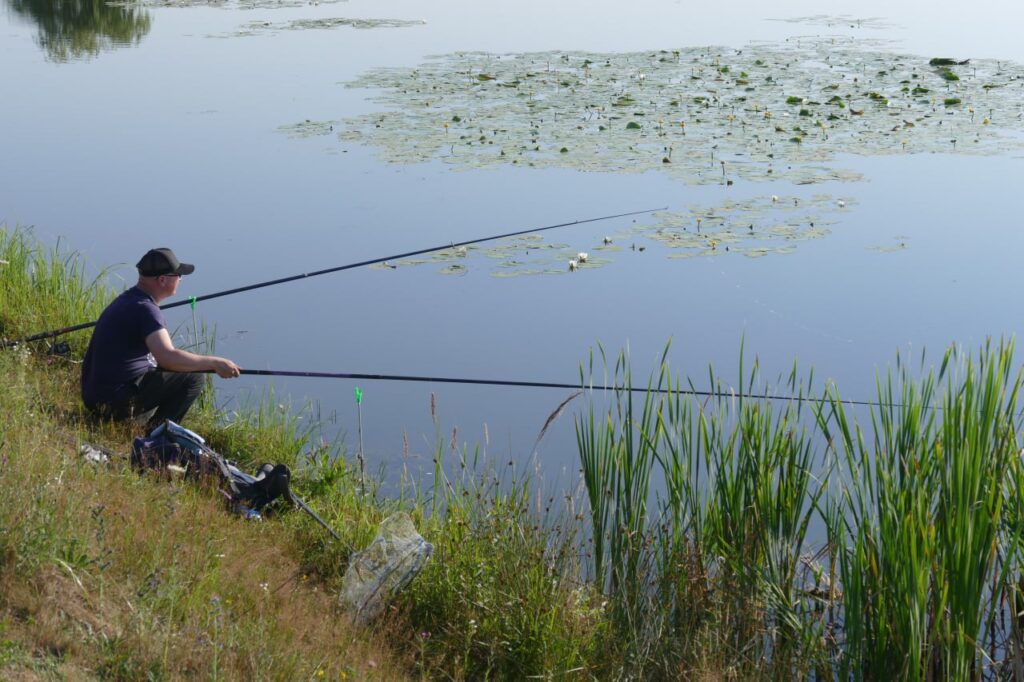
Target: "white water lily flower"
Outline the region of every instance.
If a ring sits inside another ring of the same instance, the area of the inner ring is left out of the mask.
[[[579,263],[583,263],[587,261],[588,257],[588,253],[586,252],[579,252],[577,255],[577,259]]]
[[[569,270],[572,272],[576,271],[578,267],[578,261],[575,259],[570,259],[569,264]]]

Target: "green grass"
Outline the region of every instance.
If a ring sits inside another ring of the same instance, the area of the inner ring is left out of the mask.
[[[56,329],[95,319],[109,300],[112,290],[104,284],[104,277],[87,278],[85,266],[76,254],[62,249],[59,244],[48,250],[41,248],[28,228],[8,229],[0,224],[0,334],[0,338],[15,339],[34,333]],[[83,351],[89,335],[77,334],[60,340],[70,341],[76,350]]]

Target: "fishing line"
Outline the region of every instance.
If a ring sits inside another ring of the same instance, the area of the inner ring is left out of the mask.
[[[537,228],[520,230],[496,235],[445,244],[358,262],[290,276],[244,286],[199,296],[193,296],[183,300],[159,306],[164,310],[186,305],[194,306],[199,302],[271,286],[380,263],[391,260],[397,260],[441,250],[511,237],[542,232],[559,228],[650,213],[667,209],[667,207],[654,208],[578,220]],[[39,333],[14,341],[0,340],[0,349],[6,349],[21,344],[55,337],[96,326],[97,321],[92,321]]]

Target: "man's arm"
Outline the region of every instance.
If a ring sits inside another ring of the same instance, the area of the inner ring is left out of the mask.
[[[148,335],[145,340],[147,347],[161,368],[174,371],[185,372],[196,372],[208,370],[214,370],[221,378],[229,378],[238,377],[242,370],[231,360],[217,356],[201,355],[174,348],[169,334],[166,329],[162,328]]]

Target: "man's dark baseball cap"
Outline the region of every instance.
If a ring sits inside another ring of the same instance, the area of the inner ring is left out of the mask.
[[[180,262],[171,249],[165,247],[149,250],[136,265],[140,275],[149,277],[172,274],[187,275],[194,272],[194,265]]]

